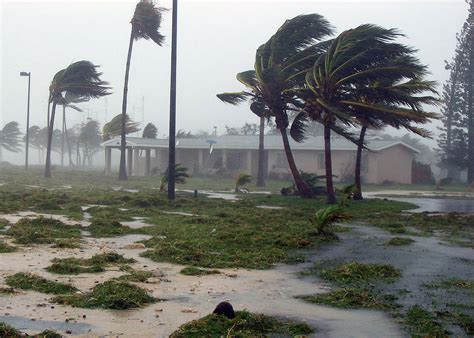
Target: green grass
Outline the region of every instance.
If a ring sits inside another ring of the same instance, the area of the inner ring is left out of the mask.
[[[413,338],[414,337],[443,337],[448,336],[449,332],[444,328],[442,324],[438,321],[436,319],[432,313],[428,311],[417,305],[410,308],[407,312],[404,322],[407,326]]]
[[[111,280],[97,285],[89,292],[82,295],[74,294],[61,295],[53,298],[52,301],[60,304],[83,308],[100,308],[107,309],[122,310],[141,307],[153,303],[157,301],[157,299],[151,296],[143,289],[137,286],[124,282]]]
[[[436,289],[438,288],[445,289],[456,288],[467,289],[473,291],[474,291],[474,281],[472,280],[466,280],[458,278],[449,278],[451,279],[447,279],[429,283],[423,285],[424,287],[432,289]]]
[[[468,315],[464,313],[458,312],[449,312],[445,311],[440,314],[443,319],[461,327],[467,334],[471,336],[474,335],[474,319],[472,315]]]
[[[6,280],[6,284],[14,288],[26,290],[31,290],[48,294],[65,294],[77,291],[77,289],[70,285],[48,280],[39,276],[32,274],[22,273],[18,273],[7,277]]]
[[[404,237],[393,237],[385,243],[386,245],[391,246],[404,246],[409,245],[415,242],[413,239]]]
[[[204,269],[191,266],[190,266],[183,268],[180,272],[181,274],[191,276],[199,276],[216,274],[220,274],[220,271],[215,269],[211,270]]]
[[[0,323],[0,337],[28,337],[28,335],[24,334],[12,327],[4,323]],[[34,337],[41,338],[61,338],[62,336],[54,331],[50,330],[45,330],[34,336]]]
[[[83,273],[94,273],[103,272],[107,266],[114,265],[134,263],[135,259],[125,259],[122,255],[111,252],[109,253],[97,254],[88,259],[69,258],[63,259],[52,259],[53,264],[45,269],[49,272],[59,274],[71,274],[75,275]]]
[[[130,282],[139,282],[143,283],[148,282],[149,278],[153,277],[153,273],[149,271],[139,271],[131,270],[130,272],[115,279],[119,281]]]
[[[81,235],[79,227],[71,226],[67,225],[60,221],[49,218],[39,217],[33,219],[25,218],[21,219],[8,230],[6,234],[15,238],[14,242],[18,244],[54,244],[59,240],[69,239],[70,240],[77,240]]]
[[[126,226],[124,226],[118,221],[114,219],[93,219],[91,225],[84,229],[90,232],[92,237],[96,237],[100,238],[107,237],[113,237],[122,236],[128,234],[135,233],[132,229]]]
[[[391,310],[397,307],[395,303],[396,297],[391,295],[376,294],[372,290],[357,288],[345,288],[331,292],[320,294],[300,296],[296,297],[310,303],[330,306],[340,308],[359,308],[370,309]]]
[[[16,251],[16,248],[8,244],[1,240],[0,241],[0,253],[7,253]]]
[[[174,338],[183,337],[256,337],[274,336],[283,337],[306,336],[314,332],[314,330],[306,324],[286,320],[282,320],[261,314],[255,314],[245,311],[238,311],[235,318],[231,320],[224,316],[211,314],[197,320],[192,321],[183,325],[169,336]]]
[[[387,264],[366,264],[355,262],[350,262],[341,264],[334,266],[334,262],[326,261],[318,264],[308,270],[305,274],[316,274],[321,278],[335,283],[339,285],[349,286],[358,285],[365,285],[369,283],[380,282],[393,282],[402,275],[400,271],[392,266]]]

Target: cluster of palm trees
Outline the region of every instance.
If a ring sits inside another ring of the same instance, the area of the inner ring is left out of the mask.
[[[313,192],[302,177],[295,163],[290,147],[288,133],[297,143],[305,140],[305,128],[311,120],[323,124],[324,131],[327,204],[334,204],[336,200],[333,183],[331,151],[331,132],[335,133],[355,143],[358,149],[356,166],[355,199],[362,199],[360,172],[362,151],[365,147],[364,137],[368,128],[377,129],[387,126],[406,129],[423,137],[430,137],[430,132],[415,125],[427,123],[438,115],[424,110],[424,105],[438,104],[435,82],[425,80],[427,69],[415,56],[416,50],[396,41],[402,34],[394,29],[387,29],[374,25],[366,24],[347,30],[332,39],[333,29],[327,20],[319,14],[299,15],[285,22],[269,40],[256,50],[254,69],[237,74],[237,78],[247,89],[243,91],[219,94],[218,98],[227,103],[236,104],[250,100],[250,110],[263,120],[273,119],[280,132],[291,172],[300,195],[305,198],[313,197]],[[360,128],[358,135],[354,132],[354,128]]]

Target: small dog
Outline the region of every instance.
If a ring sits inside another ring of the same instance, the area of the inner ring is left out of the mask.
[[[219,303],[213,312],[213,314],[222,315],[226,316],[229,319],[233,319],[235,316],[234,310],[232,306],[229,302],[223,302]]]

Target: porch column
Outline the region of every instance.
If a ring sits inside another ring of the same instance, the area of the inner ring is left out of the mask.
[[[204,151],[203,149],[199,149],[198,154],[198,172],[202,173],[203,171],[204,173]]]
[[[223,163],[222,165],[225,170],[227,167],[227,156],[226,151],[224,148],[222,151],[222,163]]]
[[[106,147],[105,150],[105,172],[106,174],[110,174],[111,172],[111,154],[112,148],[108,147]]]
[[[132,175],[133,163],[133,150],[132,148],[128,148],[127,151],[127,173],[130,177]]]
[[[134,149],[133,152],[133,176],[138,176],[139,174],[139,158],[140,150],[138,149]]]
[[[150,149],[146,149],[145,154],[146,152],[146,163],[145,172],[145,176],[150,176],[151,170],[151,151]]]
[[[249,150],[247,152],[247,166],[248,174],[251,175],[252,175],[252,152],[253,151]]]

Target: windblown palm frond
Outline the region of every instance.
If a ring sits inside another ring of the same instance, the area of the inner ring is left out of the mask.
[[[109,122],[104,125],[103,130],[103,139],[108,140],[114,137],[121,135],[122,127],[122,114],[118,114]],[[126,134],[129,134],[140,131],[139,127],[140,123],[132,121],[128,115],[126,115]]]
[[[240,173],[237,177],[235,183],[235,192],[239,192],[239,189],[244,186],[248,184],[252,181],[252,176],[248,174],[244,173]]]
[[[21,149],[21,143],[22,139],[21,137],[22,133],[20,131],[18,122],[13,121],[6,124],[0,131],[0,147],[12,152],[19,152]]]
[[[154,1],[150,0],[142,0],[137,3],[135,10],[134,15],[131,22],[133,28],[134,40],[143,39],[148,40],[150,39],[161,47],[164,41],[164,37],[159,31],[161,26],[162,18],[162,13],[166,10],[163,8],[157,7]]]
[[[180,184],[185,184],[186,182],[186,178],[189,178],[190,176],[188,173],[189,169],[188,168],[181,165],[181,164],[177,163],[176,165],[175,163],[175,183]],[[165,189],[165,187],[168,182],[169,173],[168,172],[169,168],[167,168],[161,179],[160,191],[163,192]]]

